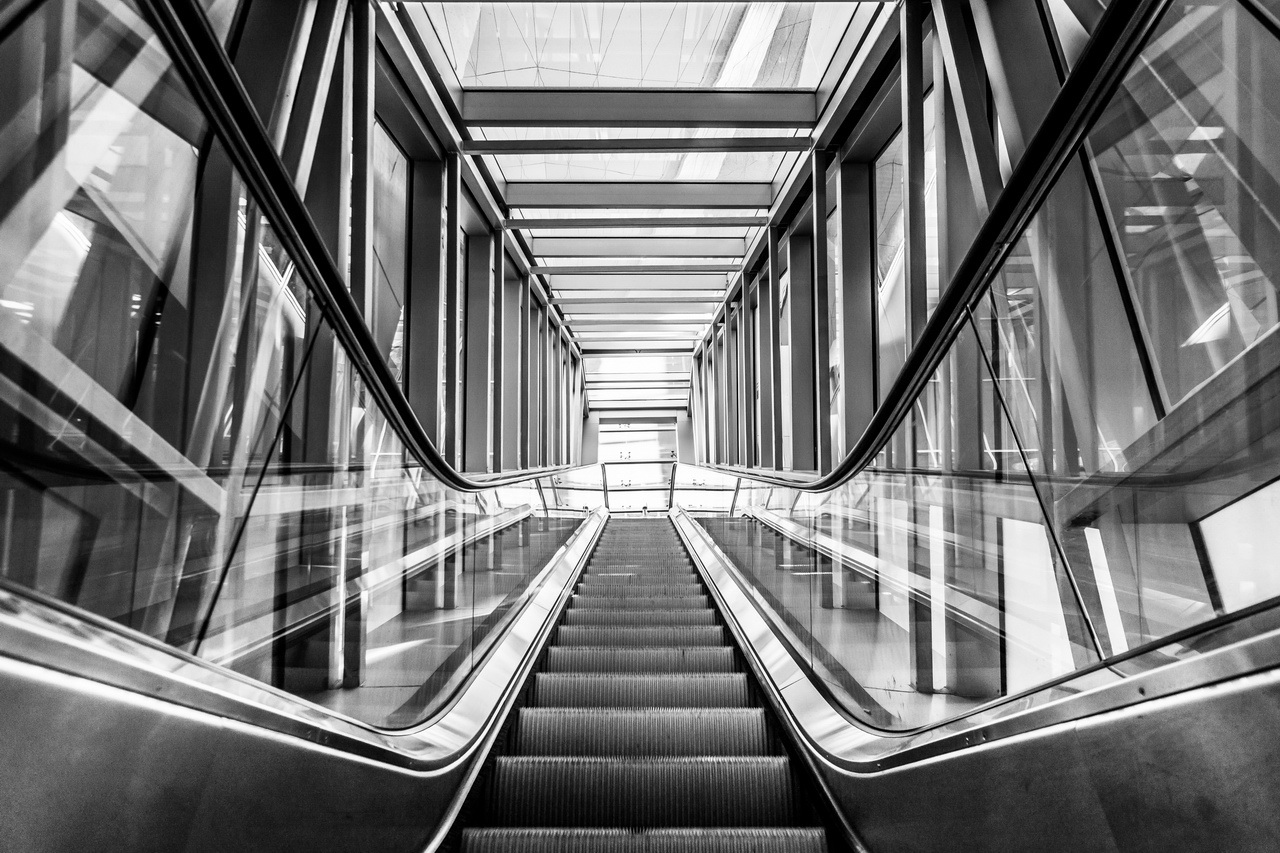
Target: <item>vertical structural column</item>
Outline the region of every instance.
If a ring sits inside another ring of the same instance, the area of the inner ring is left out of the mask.
[[[519,457],[517,461],[517,468],[534,468],[533,436],[533,392],[534,370],[533,363],[534,341],[532,280],[530,275],[523,275],[520,280],[520,301],[518,310],[520,333],[520,381],[519,398],[520,418]]]
[[[501,470],[513,470],[521,467],[522,458],[521,441],[525,428],[523,397],[525,387],[523,350],[525,345],[525,324],[522,320],[524,276],[507,277],[504,256],[502,287],[503,293],[502,308],[503,320],[500,344],[501,348],[502,368],[500,435],[494,439],[501,442]]]
[[[494,256],[492,289],[493,297],[491,364],[491,414],[490,425],[491,471],[501,471],[509,467],[503,439],[504,431],[509,425],[505,418],[504,394],[509,378],[507,374],[505,354],[509,349],[506,304],[507,291],[505,287],[506,269],[506,230],[500,227],[493,232],[493,252]],[[498,540],[494,538],[495,548]]]
[[[720,464],[730,464],[731,460],[728,451],[728,444],[730,413],[728,366],[726,357],[728,330],[728,309],[715,332],[715,355],[712,365],[716,380],[717,410],[718,415],[716,424],[717,442],[716,461]]]
[[[904,265],[908,339],[911,347],[918,340],[927,319],[927,265],[926,242],[923,47],[923,22],[928,9],[924,0],[905,0],[901,7],[901,68],[904,174],[903,216],[904,234]]]
[[[429,436],[437,437],[439,433],[441,331],[442,327],[442,284],[445,280],[445,260],[447,232],[444,210],[445,171],[439,163],[416,161],[412,167],[409,227],[415,237],[409,241],[408,276],[405,297],[405,334],[403,344],[404,386],[409,402]]]
[[[777,227],[770,227],[767,234],[766,255],[766,266],[759,280],[758,291],[758,355],[759,397],[757,423],[759,435],[759,463],[761,467],[775,469],[779,466],[781,455],[779,450],[780,416],[778,395],[780,367],[780,346],[778,332],[779,234]]]
[[[466,282],[465,345],[466,361],[465,381],[463,385],[464,417],[463,455],[465,470],[473,472],[486,472],[491,469],[492,415],[493,396],[491,390],[494,338],[494,238],[486,235],[468,240]]]
[[[535,360],[537,374],[536,383],[536,403],[534,417],[536,452],[535,465],[539,467],[547,466],[548,462],[546,451],[547,386],[548,380],[547,370],[548,364],[547,353],[550,330],[549,307],[540,304],[537,309],[536,320],[537,328]]]
[[[924,139],[923,27],[927,8],[925,0],[905,0],[900,7],[901,25],[901,93],[903,128],[904,184],[903,205],[906,326],[910,348],[918,341],[926,319],[927,303],[927,282]],[[917,588],[930,591],[932,570],[930,542],[933,518],[932,506],[920,495],[918,479],[907,470],[904,495],[911,521],[908,537],[908,569]],[[932,602],[928,595],[912,595],[909,599],[909,626],[912,654],[912,684],[919,693],[931,693],[934,689]],[[899,461],[901,467],[912,469],[916,463],[916,445],[922,437],[912,436]]]
[[[790,278],[787,316],[789,324],[791,401],[782,401],[791,407],[792,428],[791,445],[793,470],[816,471],[818,463],[816,428],[818,378],[815,374],[817,339],[814,334],[816,323],[815,289],[813,283],[815,254],[811,235],[793,232],[788,243],[788,269]]]
[[[740,328],[740,308],[735,304],[726,313],[725,332],[724,364],[726,376],[726,401],[727,405],[726,420],[726,458],[729,465],[741,465],[739,453],[738,438],[742,404],[740,386],[741,379],[737,357]]]
[[[759,464],[756,442],[756,393],[757,383],[755,374],[756,328],[756,310],[752,305],[754,295],[750,290],[744,277],[741,318],[740,348],[738,355],[743,390],[740,406],[741,425],[739,443],[742,450],[742,464],[753,468]]]
[[[344,61],[338,64],[338,74],[351,74],[351,107],[343,109],[339,132],[340,138],[352,140],[350,194],[338,190],[338,210],[352,210],[350,223],[337,222],[339,270],[345,260],[351,264],[348,283],[366,321],[371,321],[374,298],[374,210],[372,203],[372,133],[374,129],[374,60],[375,56],[374,11],[368,2],[357,0],[352,6],[347,49],[342,51]],[[341,683],[346,689],[364,684],[370,597],[363,591],[348,599],[345,590],[360,587],[359,579],[365,574],[371,519],[356,511],[353,527],[360,526],[360,539],[353,543],[355,530],[346,529],[346,552],[338,551],[343,578],[337,585],[338,595],[334,602],[335,617],[329,656],[329,684]],[[346,511],[334,522],[347,527]]]
[[[815,150],[811,155],[811,186],[813,209],[812,238],[813,325],[811,334],[814,342],[815,432],[816,471],[825,472],[832,468],[832,427],[830,415],[830,342],[827,241],[827,171],[832,159],[830,153],[824,150]]]
[[[695,445],[695,461],[700,464],[706,464],[708,460],[706,449],[707,421],[705,412],[704,363],[705,357],[703,351],[700,347],[693,356],[691,376],[691,404],[694,427]]]
[[[543,433],[543,465],[550,466],[555,464],[555,430],[556,404],[558,392],[555,364],[559,333],[552,306],[549,302],[545,308],[544,318],[545,328],[544,346],[542,354],[543,364],[543,416],[541,420]]]
[[[841,221],[842,296],[841,305],[843,388],[843,446],[848,450],[853,448],[872,418],[879,398],[876,342],[877,338],[878,296],[874,251],[873,194],[873,166],[867,163],[847,161],[840,164],[837,183],[837,208]]]
[[[457,307],[458,283],[464,274],[461,256],[461,207],[463,203],[461,184],[461,166],[459,153],[447,154],[445,173],[445,277],[441,290],[442,334],[441,347],[443,371],[443,380],[439,403],[439,428],[437,440],[441,453],[447,460],[454,461],[456,422],[454,403],[459,367],[457,357]]]

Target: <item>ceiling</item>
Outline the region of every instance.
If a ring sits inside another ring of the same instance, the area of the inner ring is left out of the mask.
[[[520,233],[584,357],[588,404],[596,412],[687,408],[692,354],[766,220],[779,189],[809,150],[820,100],[832,88],[885,3],[621,3],[413,4],[410,15],[448,89],[460,93],[465,152],[480,159],[500,186],[510,228]]]

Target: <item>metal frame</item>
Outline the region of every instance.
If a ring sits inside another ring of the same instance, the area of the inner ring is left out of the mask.
[[[551,138],[504,140],[463,140],[460,150],[469,155],[496,155],[527,154],[560,155],[583,152],[679,153],[698,152],[773,152],[808,151],[813,145],[808,136],[773,137],[748,137],[715,136],[679,138]]]
[[[516,474],[484,485],[461,475],[442,456],[422,426],[379,351],[358,305],[345,285],[345,278],[334,262],[244,88],[200,6],[195,0],[143,0],[142,5],[193,95],[218,134],[246,184],[264,210],[320,310],[333,329],[371,395],[413,458],[451,489],[469,492],[528,480],[537,475]]]
[[[1093,36],[1046,111],[1037,131],[1031,136],[1006,185],[951,278],[892,386],[884,390],[883,401],[855,443],[829,473],[801,484],[763,472],[754,472],[753,480],[808,491],[825,491],[837,486],[872,461],[910,411],[911,406],[945,356],[967,315],[967,307],[981,294],[1050,190],[1055,179],[1076,155],[1090,127],[1145,42],[1146,36],[1166,4],[1165,0],[1141,0],[1132,4],[1110,4]]]
[[[492,88],[467,88],[462,94],[461,122],[466,126],[604,127],[811,127],[816,119],[815,94],[807,91],[754,89],[732,90],[578,88]]]
[[[507,181],[503,199],[510,208],[635,209],[730,209],[755,210],[769,207],[773,201],[773,186],[765,182],[678,181]]]

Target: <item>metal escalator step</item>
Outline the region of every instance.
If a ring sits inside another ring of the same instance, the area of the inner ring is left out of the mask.
[[[590,582],[600,584],[626,585],[655,582],[668,583],[698,583],[698,575],[692,571],[648,572],[630,572],[625,570],[610,572],[595,572],[588,570],[583,573],[582,579],[584,583]]]
[[[747,707],[749,703],[748,683],[744,673],[618,674],[600,673],[537,673],[534,680],[533,707],[640,708],[679,707]]]
[[[693,565],[690,559],[684,555],[650,556],[639,559],[630,554],[614,556],[597,553],[590,560],[590,567],[614,570],[622,569],[645,572],[659,572],[669,570],[692,570]]]
[[[527,756],[746,756],[771,754],[771,743],[763,708],[641,709],[524,708],[518,715],[515,753]]]
[[[575,590],[579,595],[606,596],[653,596],[657,595],[670,596],[697,595],[706,592],[702,584],[691,582],[658,582],[646,581],[627,584],[607,583],[584,579]]]
[[[654,829],[641,831],[618,829],[568,829],[485,828],[463,830],[463,853],[824,853],[827,849],[825,831],[813,828]]]
[[[725,635],[721,626],[612,627],[587,626],[564,626],[557,630],[557,644],[567,646],[713,646],[725,644]]]
[[[648,609],[653,611],[683,609],[708,609],[710,599],[705,595],[671,596],[623,596],[575,595],[570,598],[570,608],[597,609]]]
[[[595,609],[575,608],[566,610],[562,624],[572,626],[694,626],[699,625],[708,626],[716,624],[716,613],[709,609],[692,609],[661,611],[646,609],[633,610],[619,609]]]
[[[616,647],[552,647],[548,649],[545,664],[545,672],[598,672],[635,673],[734,672],[736,668],[733,648],[725,647],[673,647],[636,648]]]
[[[786,757],[687,757],[632,759],[592,757],[527,757],[503,756],[496,759],[488,795],[488,814],[493,822],[508,826],[639,827],[709,827],[784,826],[796,819],[791,769]]]

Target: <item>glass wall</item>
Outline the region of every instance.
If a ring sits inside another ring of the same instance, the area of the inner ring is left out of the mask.
[[[0,106],[6,144],[0,154],[0,533],[0,583],[70,604],[181,650],[378,726],[412,725],[433,712],[468,674],[508,613],[534,590],[539,571],[582,521],[546,509],[535,483],[474,493],[448,489],[415,460],[311,295],[318,282],[305,280],[142,15],[132,4],[50,3],[37,6],[0,41],[0,62],[14,85]],[[380,353],[394,361],[404,267],[393,236],[404,215],[404,156],[375,134],[375,170],[387,216],[378,215],[379,285],[372,324]]]
[[[740,479],[730,510],[699,510],[698,520],[771,608],[782,633],[825,686],[852,714],[877,727],[905,729],[936,724],[991,706],[1001,713],[1211,650],[1219,641],[1209,627],[1275,604],[1280,588],[1271,532],[1280,518],[1280,435],[1275,252],[1280,166],[1264,141],[1276,135],[1280,51],[1273,20],[1249,2],[1171,5],[1085,140],[980,294],[918,400],[885,446],[901,449],[832,491],[809,492]],[[891,301],[900,253],[899,156],[893,143],[876,163],[876,217],[882,320],[899,316]],[[892,326],[880,344],[896,350]]]

